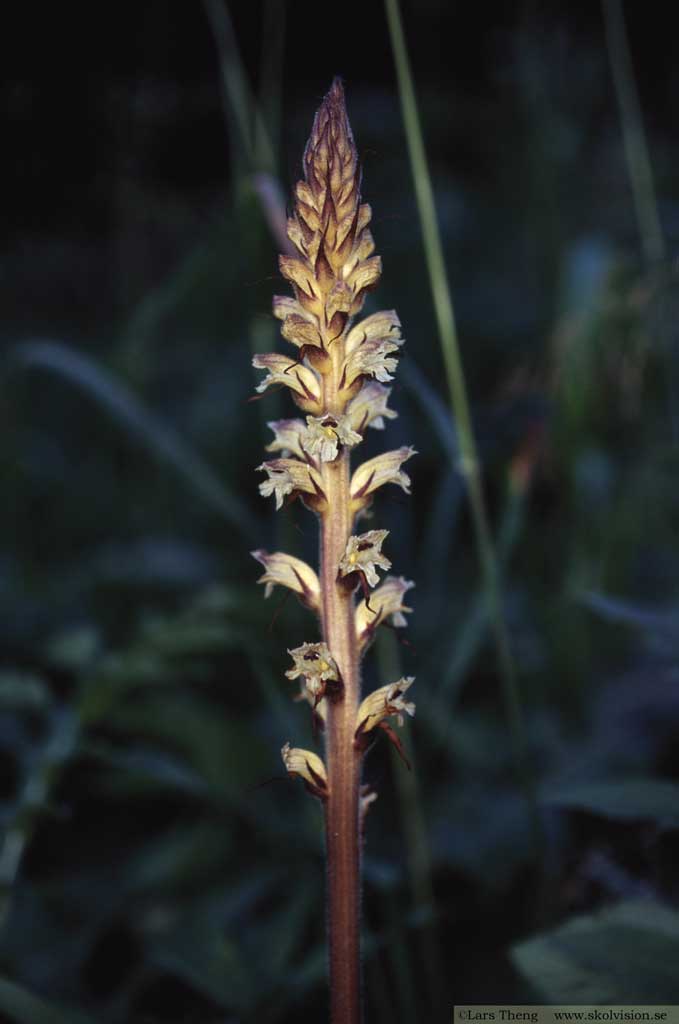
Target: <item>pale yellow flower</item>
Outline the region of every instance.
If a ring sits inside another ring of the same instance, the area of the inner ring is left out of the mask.
[[[365,499],[380,487],[390,483],[398,484],[409,495],[410,477],[399,467],[417,451],[411,446],[404,446],[399,449],[389,451],[367,461],[359,466],[352,476],[350,487],[351,498],[356,509],[365,504]]]
[[[274,296],[273,303],[273,310],[274,316],[283,321],[281,328],[281,335],[288,341],[301,349],[307,346],[322,348],[322,342],[317,318],[309,312],[294,298],[282,296]]]
[[[345,352],[348,356],[367,341],[382,340],[399,341],[401,337],[401,326],[399,318],[395,310],[379,311],[367,317],[352,327],[346,338],[345,347]]]
[[[315,469],[306,463],[293,459],[282,458],[265,461],[256,469],[266,471],[268,478],[260,483],[259,488],[260,493],[265,497],[275,494],[276,509],[280,509],[286,496],[290,495],[307,494],[319,500],[324,499],[321,478]]]
[[[293,667],[285,672],[286,677],[292,680],[302,677],[306,688],[317,702],[325,693],[326,683],[339,683],[339,670],[325,642],[311,643],[306,642],[296,648],[288,651],[294,662]]]
[[[403,343],[402,340],[374,338],[364,342],[346,357],[341,380],[341,388],[347,389],[362,376],[373,377],[382,382],[387,382],[393,379],[393,375],[397,366],[397,359],[392,356]]]
[[[285,457],[292,455],[304,461],[306,457],[301,445],[301,436],[306,430],[306,425],[302,419],[293,418],[267,422],[267,426],[274,432],[274,440],[266,447],[266,451],[273,452],[280,452]]]
[[[319,407],[321,395],[321,390],[319,377],[313,370],[302,363],[295,361],[284,355],[277,353],[260,353],[253,356],[252,364],[255,368],[268,370],[268,374],[256,388],[257,393],[261,393],[274,384],[282,385],[289,388],[294,394],[299,405],[308,411],[320,411]]]
[[[326,770],[324,762],[316,753],[300,748],[294,748],[288,742],[281,748],[281,754],[285,768],[291,777],[299,777],[304,780],[308,788],[318,796],[323,797],[327,796],[328,791]]]
[[[348,418],[343,415],[336,415],[326,414],[320,417],[307,416],[307,429],[301,437],[301,444],[305,452],[314,457],[320,457],[321,462],[330,462],[337,458],[340,445],[350,448],[362,441],[362,436],[351,428]]]
[[[340,575],[345,577],[355,572],[359,572],[363,574],[369,586],[375,587],[379,581],[379,577],[376,571],[376,566],[388,570],[391,566],[391,562],[381,551],[381,546],[390,531],[384,530],[372,530],[358,536],[354,535],[350,537],[339,565]]]
[[[319,608],[320,586],[318,577],[314,570],[304,561],[282,552],[269,553],[262,548],[251,552],[252,556],[264,566],[265,572],[257,582],[265,585],[265,598],[268,598],[276,585],[284,586],[297,593],[306,605],[314,609]]]
[[[413,717],[415,713],[415,704],[404,700],[403,696],[414,682],[414,677],[403,677],[396,682],[382,687],[367,696],[362,702],[358,710],[357,716],[356,737],[361,736],[378,726],[388,717],[395,716],[399,727],[403,725],[403,712]]]
[[[357,606],[355,613],[356,632],[360,642],[364,643],[368,640],[379,624],[390,618],[393,627],[405,627],[407,623],[404,613],[408,613],[413,610],[403,604],[403,598],[406,592],[415,586],[414,582],[406,580],[404,577],[388,576],[380,586],[376,588],[370,596],[369,602],[370,608],[364,598]]]
[[[349,403],[346,410],[346,414],[352,428],[362,434],[368,426],[382,430],[385,426],[385,419],[394,419],[399,414],[386,406],[392,390],[375,381],[367,381],[356,396]]]

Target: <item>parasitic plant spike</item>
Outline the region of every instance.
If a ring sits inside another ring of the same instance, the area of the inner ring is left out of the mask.
[[[392,575],[381,581],[377,569],[388,570],[392,563],[380,549],[389,532],[380,528],[356,534],[355,519],[385,483],[396,483],[409,494],[410,479],[400,466],[416,452],[408,445],[362,462],[351,473],[350,454],[359,452],[368,426],[380,429],[397,414],[386,405],[402,339],[400,322],[395,310],[380,311],[357,321],[367,294],[380,281],[381,265],[369,228],[371,209],[360,200],[361,170],[346,110],[342,82],[336,78],[317,112],[303,158],[304,180],[297,182],[287,232],[295,253],[279,257],[279,268],[294,294],[274,297],[273,311],[292,354],[257,354],[252,364],[268,373],[257,389],[260,393],[271,385],[285,386],[303,415],[269,423],[275,439],[266,449],[276,455],[258,467],[267,476],[258,486],[263,497],[273,496],[278,510],[297,498],[318,516],[320,531],[319,573],[294,556],[257,550],[252,554],[263,566],[267,596],[275,584],[289,588],[319,619],[321,637],[289,650],[294,665],[284,673],[302,687],[294,698],[311,708],[315,738],[322,732],[326,756],[285,744],[281,753],[289,775],[303,778],[308,791],[321,800],[325,812],[326,834],[331,1022],[335,1024],[359,1024],[361,1017],[360,984],[360,853],[366,809],[377,795],[361,785],[362,760],[378,729],[400,749],[400,742],[387,718],[402,725],[403,713],[413,715],[414,705],[402,697],[413,681],[411,676],[362,696],[359,664],[381,623],[406,626],[404,596],[414,583]]]

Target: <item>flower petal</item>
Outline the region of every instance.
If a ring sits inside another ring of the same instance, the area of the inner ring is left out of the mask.
[[[345,350],[348,355],[367,341],[381,340],[400,341],[401,337],[401,325],[400,320],[395,310],[386,310],[372,314],[353,326],[347,335]]]
[[[404,446],[398,449],[387,452],[367,461],[358,467],[352,477],[350,488],[351,498],[360,505],[367,496],[385,484],[392,483],[396,484],[409,494],[410,479],[406,473],[400,469],[401,464],[417,452],[412,446]]]
[[[407,625],[404,614],[413,610],[403,604],[403,598],[406,592],[415,586],[414,582],[406,580],[404,577],[388,576],[384,581],[370,596],[369,605],[364,598],[356,607],[355,616],[356,633],[361,644],[365,643],[374,632],[378,625],[391,617],[391,624],[395,627],[403,627]]]
[[[363,735],[376,727],[388,717],[396,716],[399,726],[403,726],[403,712],[414,717],[416,704],[403,700],[403,696],[414,682],[414,677],[403,677],[396,682],[382,687],[370,694],[364,699],[359,707],[357,715],[356,737]]]
[[[363,573],[367,582],[370,587],[375,587],[379,581],[379,577],[376,571],[376,566],[388,570],[391,566],[391,562],[381,551],[381,546],[390,531],[384,530],[372,530],[360,535],[350,537],[343,556],[340,560],[339,567],[340,576],[345,577],[357,572]]]
[[[273,384],[280,384],[289,388],[303,399],[319,402],[321,394],[320,382],[316,373],[302,363],[296,362],[283,354],[275,353],[260,353],[253,356],[252,364],[255,368],[268,370],[268,375],[255,389],[260,394]]]
[[[307,463],[292,458],[282,458],[266,461],[256,468],[267,472],[267,479],[260,483],[259,488],[260,493],[266,497],[274,494],[276,501],[276,509],[280,509],[286,496],[291,494],[302,493],[323,497],[322,483],[318,472]]]
[[[325,765],[322,759],[314,752],[300,748],[293,748],[287,742],[280,751],[286,770],[291,777],[301,777],[316,794],[322,796],[327,795],[327,775]]]
[[[294,456],[305,462],[305,454],[301,445],[301,436],[306,430],[306,425],[302,419],[285,419],[267,422],[267,426],[274,432],[274,440],[266,447],[266,451],[273,452],[281,452],[284,457]]]
[[[342,388],[348,388],[361,376],[373,377],[379,381],[384,382],[391,381],[397,366],[397,360],[392,356],[404,342],[398,339],[371,338],[367,340],[346,356],[342,374]]]
[[[366,382],[359,392],[349,403],[346,409],[346,415],[352,428],[361,433],[369,426],[378,429],[384,429],[384,420],[396,418],[398,413],[386,406],[392,390],[375,381]]]
[[[324,695],[327,682],[339,682],[339,669],[325,642],[311,643],[306,642],[296,648],[287,651],[293,659],[293,667],[285,672],[287,678],[293,680],[302,676],[306,688],[315,699],[319,699]]]
[[[351,448],[362,440],[362,436],[351,428],[348,417],[327,414],[319,417],[307,416],[307,428],[305,433],[301,438],[301,444],[305,452],[314,457],[320,457],[321,462],[331,462],[337,457],[340,445]]]
[[[269,553],[262,548],[251,552],[252,556],[264,566],[265,572],[257,582],[266,585],[264,598],[268,598],[276,585],[284,586],[297,593],[308,606],[315,609],[319,608],[320,588],[318,576],[308,564],[293,556],[280,552]]]

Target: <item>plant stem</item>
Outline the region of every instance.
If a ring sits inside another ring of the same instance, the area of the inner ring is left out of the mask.
[[[326,802],[327,910],[332,1024],[358,1024],[360,1017],[360,889],[359,794],[362,756],[353,747],[360,686],[358,651],[352,594],[338,582],[338,567],[352,529],[353,515],[350,510],[349,487],[349,454],[345,450],[337,460],[323,464],[323,483],[329,507],[321,519],[320,581],[321,585],[321,613],[323,636],[340,670],[344,693],[336,702],[329,701],[326,728],[326,762],[329,794]],[[335,411],[339,364],[324,377],[325,409]]]

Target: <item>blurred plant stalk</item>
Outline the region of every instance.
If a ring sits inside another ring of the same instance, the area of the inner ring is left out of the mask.
[[[340,82],[336,79],[317,112],[303,158],[304,180],[296,184],[293,212],[285,226],[296,255],[279,257],[280,272],[292,285],[295,298],[275,296],[273,306],[283,337],[297,349],[294,359],[274,352],[254,355],[253,366],[268,371],[257,392],[274,385],[287,387],[306,418],[270,421],[275,440],[266,449],[275,455],[258,468],[267,474],[259,492],[273,496],[279,509],[298,498],[318,516],[320,528],[320,571],[283,552],[254,551],[253,555],[263,566],[267,597],[276,584],[289,588],[320,620],[322,640],[304,643],[288,652],[294,661],[286,676],[301,683],[298,698],[309,704],[317,732],[325,733],[325,761],[315,752],[285,745],[281,753],[289,775],[303,779],[309,792],[321,801],[325,809],[331,1021],[335,1024],[357,1024],[361,1018],[360,936],[361,844],[367,810],[377,795],[361,785],[362,759],[380,731],[403,753],[401,743],[388,720],[414,714],[414,705],[403,698],[414,679],[405,677],[377,689],[361,701],[360,662],[380,623],[405,626],[404,596],[413,583],[392,575],[380,582],[379,571],[392,567],[381,547],[389,531],[376,529],[354,535],[355,518],[372,504],[375,491],[391,482],[409,493],[409,479],[401,467],[415,450],[406,446],[367,460],[351,474],[350,451],[362,442],[368,427],[382,429],[395,414],[387,404],[401,338],[400,323],[394,310],[378,312],[354,324],[368,292],[378,284],[382,267],[368,226],[372,212],[360,197],[361,173]]]
[[[458,468],[465,481],[494,639],[506,713],[518,772],[530,810],[533,825],[536,853],[541,858],[544,841],[532,768],[529,761],[523,711],[503,605],[501,576],[487,511],[463,365],[459,345],[453,304],[448,283],[432,185],[398,0],[384,0],[397,76],[403,118],[420,219],[426,260],[450,395],[451,408],[456,425],[460,451]]]

